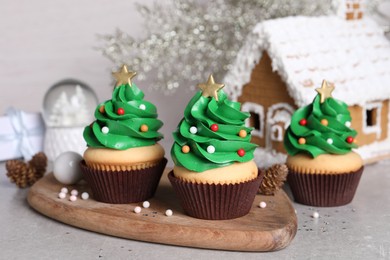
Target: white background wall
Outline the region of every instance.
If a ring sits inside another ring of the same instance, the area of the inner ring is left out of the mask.
[[[136,37],[142,37],[142,19],[134,6],[135,0],[117,0],[113,1],[105,0],[71,0],[61,1],[39,0],[35,1],[27,0],[18,0],[12,1],[0,0],[0,115],[4,113],[7,107],[12,106],[30,112],[37,112],[41,110],[44,94],[51,85],[60,80],[67,78],[76,78],[92,86],[97,93],[99,101],[103,101],[111,97],[112,86],[111,69],[113,64],[92,48],[100,45],[95,34],[103,34],[112,33],[118,27]],[[165,123],[162,129],[165,139],[163,143],[168,152],[172,141],[171,132],[175,129],[183,113],[184,107],[192,95],[192,93],[184,89],[172,96],[165,96],[161,93],[147,91],[148,82],[138,82],[138,86],[144,90],[147,99],[153,102],[158,106],[159,116]],[[138,0],[143,3],[151,4],[154,0]],[[385,12],[390,13],[389,5]]]
[[[57,1],[41,0],[37,1],[23,0],[10,1],[0,0],[0,115],[4,114],[6,109],[11,106],[30,112],[36,112],[41,111],[44,93],[56,82],[66,78],[73,78],[81,80],[93,87],[98,96],[99,102],[110,98],[113,89],[111,71],[113,64],[93,48],[102,44],[97,41],[96,34],[112,34],[117,27],[129,33],[135,38],[143,36],[143,19],[136,10],[134,4],[136,0],[91,0],[81,1],[75,0]],[[170,96],[166,96],[158,92],[148,92],[148,81],[143,81],[136,84],[145,92],[145,99],[157,104],[160,119],[164,121],[162,131],[165,136],[164,144],[168,153],[172,140],[171,133],[176,127],[183,114],[184,107],[193,94],[189,91],[182,91]],[[154,0],[141,0],[145,4],[151,4]]]

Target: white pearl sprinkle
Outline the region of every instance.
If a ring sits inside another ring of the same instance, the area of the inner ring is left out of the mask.
[[[215,147],[211,145],[210,144],[207,148],[207,152],[211,154],[215,152]]]
[[[61,193],[63,193],[67,194],[68,193],[68,189],[66,187],[62,187],[64,188],[61,188]]]
[[[89,194],[87,192],[83,192],[81,195],[81,197],[84,201],[85,200],[89,199]]]
[[[190,133],[195,134],[196,134],[198,130],[197,127],[193,126],[191,127],[190,128]]]
[[[63,199],[66,197],[66,193],[61,192],[58,194],[58,198]]]
[[[104,128],[103,126],[101,130],[103,134],[107,134],[109,132],[109,128],[106,126],[104,126]]]
[[[138,214],[139,213],[142,211],[141,207],[137,206],[134,208],[134,212]]]
[[[146,109],[146,106],[144,104],[140,104],[139,107],[139,109],[144,110]]]
[[[328,145],[329,144],[333,144],[333,139],[329,138],[327,140]]]
[[[173,215],[173,211],[171,209],[167,209],[165,213],[165,215],[169,217]]]
[[[351,127],[351,122],[350,121],[346,121],[345,124],[345,126],[350,127]]]
[[[267,205],[266,202],[262,201],[259,203],[259,207],[262,208],[266,208]]]
[[[71,195],[69,199],[69,200],[73,202],[77,200],[77,196],[75,195]]]
[[[315,213],[314,211],[312,217],[317,219],[318,217],[319,219],[319,214],[316,210]]]
[[[78,191],[75,189],[73,189],[70,194],[76,196],[78,195]]]
[[[142,205],[144,208],[149,208],[150,206],[150,202],[146,201],[144,201]]]

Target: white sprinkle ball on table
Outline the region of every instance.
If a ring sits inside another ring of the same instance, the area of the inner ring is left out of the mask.
[[[149,208],[150,206],[150,202],[148,201],[144,201],[142,205],[144,208]]]
[[[171,209],[167,209],[165,213],[165,215],[169,217],[173,215],[173,211]]]
[[[137,206],[134,208],[134,212],[138,214],[139,213],[142,211],[141,207]]]
[[[312,217],[316,219],[319,218],[319,213],[316,211],[314,211]]]
[[[66,197],[66,193],[62,192],[61,192],[58,194],[58,198],[63,199]]]
[[[66,187],[62,187],[64,188],[61,188],[61,193],[63,193],[67,194],[68,193],[68,189]]]
[[[75,189],[73,189],[70,194],[76,196],[78,195],[78,191]]]
[[[87,200],[89,198],[89,194],[87,192],[83,192],[81,195],[81,197],[83,200]]]
[[[259,203],[259,207],[262,208],[266,208],[267,205],[266,202],[262,201]]]
[[[77,200],[77,196],[75,195],[71,195],[69,199],[70,201],[75,202]]]

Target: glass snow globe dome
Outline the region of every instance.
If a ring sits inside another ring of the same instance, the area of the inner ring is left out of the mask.
[[[43,103],[43,117],[47,127],[81,127],[90,124],[94,119],[94,111],[98,103],[98,99],[93,89],[86,84],[76,79],[65,79],[51,86],[45,95]]]
[[[89,86],[79,80],[71,79],[65,79],[51,86],[44,97],[42,114],[45,122],[46,128],[44,139],[43,149],[49,160],[54,161],[60,155],[65,152],[71,151],[83,154],[87,146],[83,136],[84,127],[90,124],[94,119],[94,111],[97,107],[98,101],[96,94]]]

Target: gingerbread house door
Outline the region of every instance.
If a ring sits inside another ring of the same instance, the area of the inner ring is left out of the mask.
[[[267,114],[266,125],[266,148],[280,153],[286,153],[283,144],[283,139],[285,132],[286,128],[289,126],[292,114],[293,114],[294,110],[292,106],[286,103],[277,103],[268,108]]]

